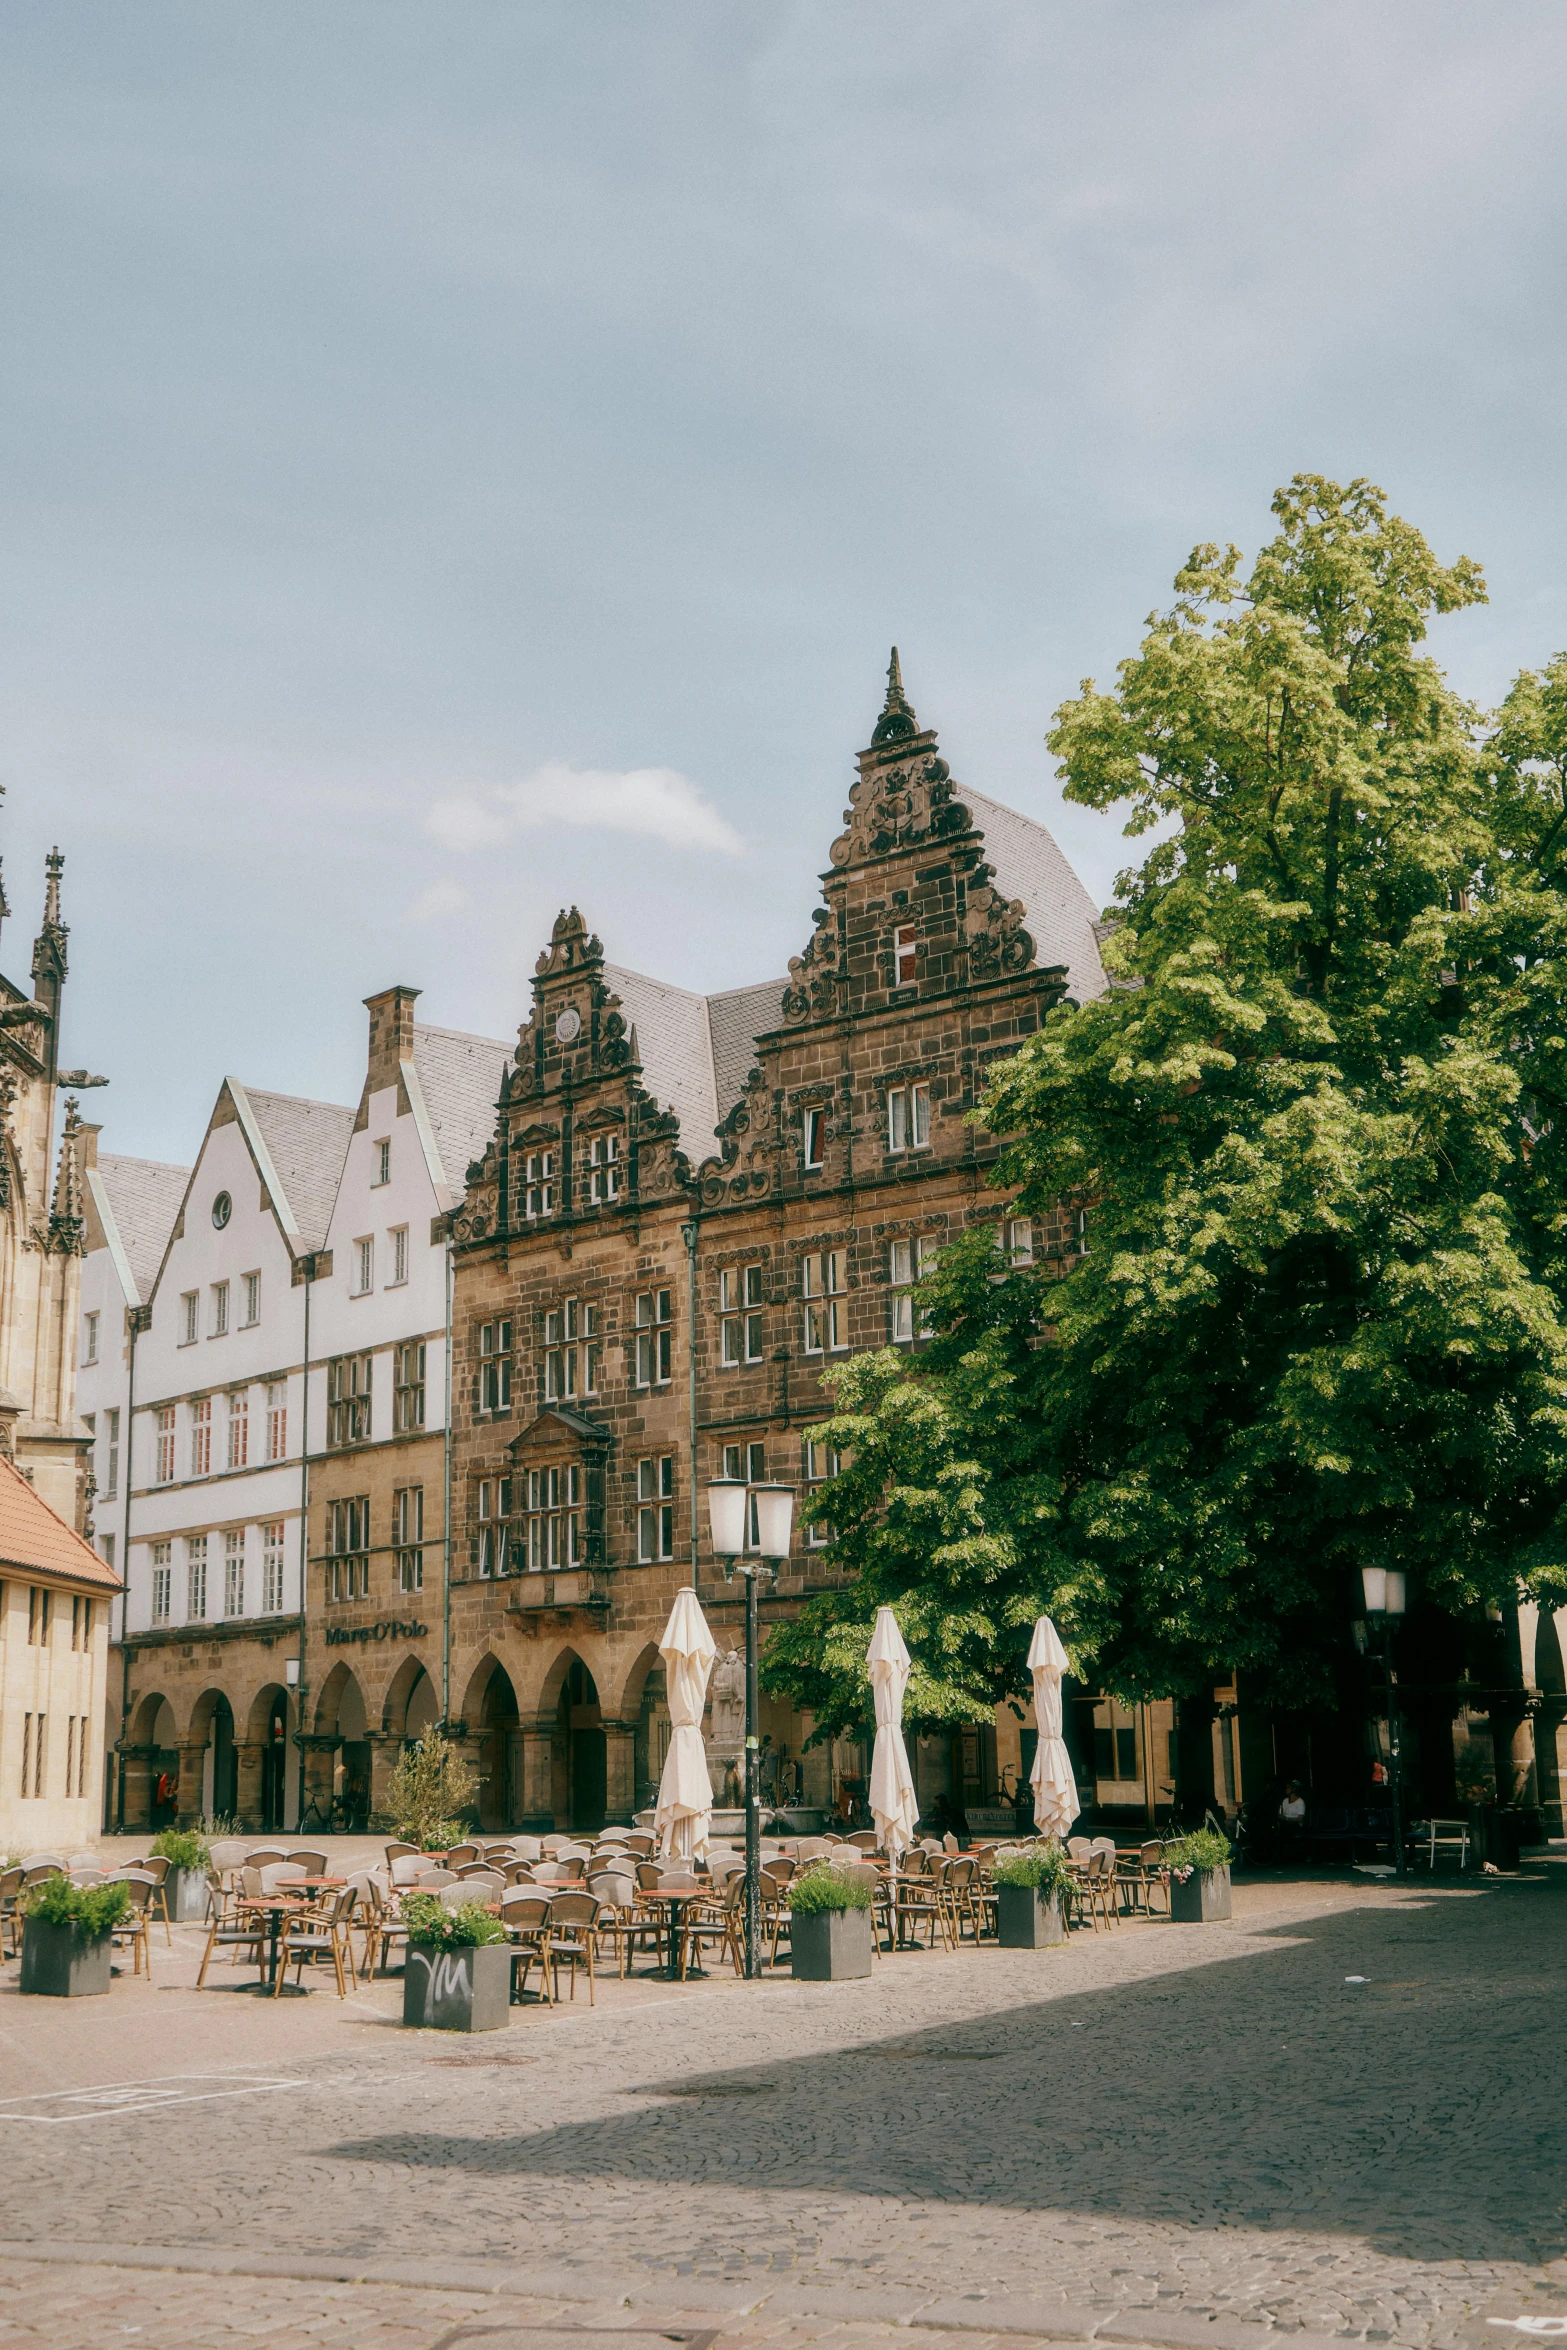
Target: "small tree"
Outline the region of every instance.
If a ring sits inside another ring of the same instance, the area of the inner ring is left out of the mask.
[[[478,1783],[476,1774],[453,1749],[437,1727],[404,1751],[391,1776],[388,1806],[396,1835],[424,1850],[442,1850],[461,1840],[463,1828],[460,1816],[474,1801]]]

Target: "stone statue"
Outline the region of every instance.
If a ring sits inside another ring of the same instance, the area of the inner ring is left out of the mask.
[[[711,1707],[710,1750],[718,1757],[744,1752],[745,1724],[745,1664],[732,1644],[727,1655],[719,1658],[714,1667],[710,1685]]]

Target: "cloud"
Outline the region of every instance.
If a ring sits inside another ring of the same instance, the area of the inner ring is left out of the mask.
[[[562,762],[549,762],[519,781],[477,793],[454,794],[437,802],[428,812],[425,828],[450,851],[469,852],[499,844],[522,832],[554,824],[633,834],[675,847],[738,856],[744,853],[741,837],[687,776],[666,767],[625,771],[577,770]]]
[[[407,918],[412,922],[422,924],[440,922],[467,911],[473,902],[471,894],[465,886],[449,877],[430,883],[409,906]]]

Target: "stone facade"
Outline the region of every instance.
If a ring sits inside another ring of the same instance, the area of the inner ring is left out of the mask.
[[[904,699],[895,657],[885,709],[859,765],[808,942],[784,979],[731,997],[696,999],[612,966],[576,908],[562,914],[540,962],[493,1136],[455,1219],[454,1492],[461,1522],[451,1590],[453,1708],[483,1773],[485,1824],[625,1818],[652,1795],[667,1729],[656,1644],[677,1586],[694,1578],[721,1643],[740,1640],[741,1606],[710,1553],[701,1488],[727,1471],[804,1487],[827,1471],[803,1433],[823,1412],[822,1369],[855,1350],[917,1342],[907,1287],[925,1250],[1005,1214],[990,1181],[996,1146],[968,1120],[992,1059],[1015,1051],[1053,1003],[1103,986],[1091,903],[1044,829],[959,787]],[[831,1570],[798,1527],[793,1554],[763,1604],[764,1626],[822,1584]],[[1071,1208],[1011,1240],[1065,1261],[1080,1244]],[[805,1756],[802,1793],[820,1802],[857,1756]],[[795,1758],[811,1725],[769,1705],[763,1729]],[[974,1737],[975,1795],[994,1792],[995,1733]],[[943,1791],[954,1742],[930,1740],[922,1795]]]

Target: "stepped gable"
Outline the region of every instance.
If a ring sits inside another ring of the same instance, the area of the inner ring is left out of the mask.
[[[134,1285],[136,1303],[147,1302],[191,1177],[189,1168],[105,1153],[88,1172],[89,1190],[101,1189],[100,1216],[105,1208],[115,1230]]]
[[[454,1193],[461,1193],[469,1163],[482,1155],[495,1126],[496,1106],[508,1074],[513,1047],[505,1041],[426,1025],[413,1027],[413,1060],[443,1170]]]

